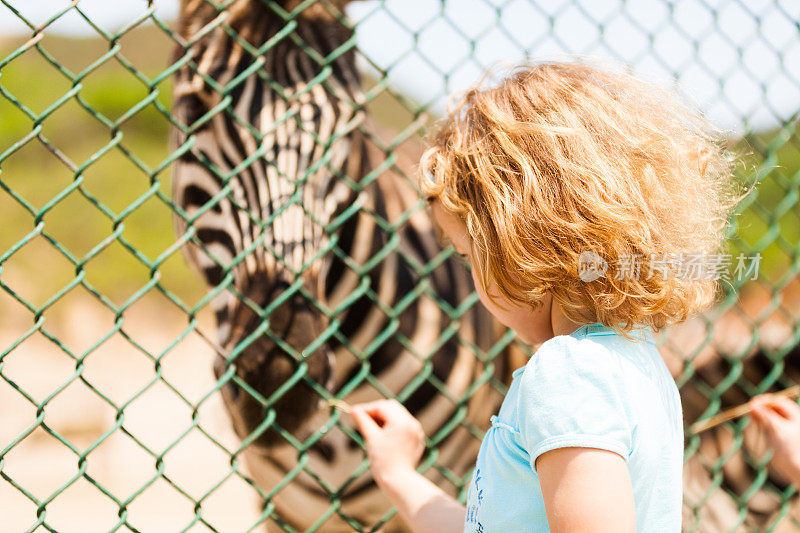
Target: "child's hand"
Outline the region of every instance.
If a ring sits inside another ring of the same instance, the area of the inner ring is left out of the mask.
[[[379,483],[400,471],[414,471],[424,451],[424,432],[420,423],[396,400],[379,400],[372,402],[353,405],[351,413],[366,443],[368,456],[374,477]]]
[[[752,418],[756,424],[765,428],[769,444],[774,450],[772,465],[794,484],[800,488],[800,406],[788,398],[769,394],[763,394],[752,398]]]

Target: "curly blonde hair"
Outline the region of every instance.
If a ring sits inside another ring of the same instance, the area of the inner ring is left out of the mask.
[[[623,265],[624,258],[679,258],[691,254],[718,253],[730,212],[741,196],[731,171],[733,155],[724,148],[720,132],[675,93],[626,74],[604,70],[579,61],[551,62],[518,67],[496,87],[468,90],[449,111],[449,116],[423,155],[420,163],[422,192],[462,218],[472,240],[470,257],[484,291],[493,279],[503,297],[537,307],[549,292],[568,318],[582,324],[600,322],[625,335],[635,325],[649,325],[656,331],[714,302],[718,285],[715,280],[675,275],[677,266],[643,269],[638,276],[617,275],[612,265]],[[581,280],[578,258],[587,250],[607,261],[608,273],[592,281]]]

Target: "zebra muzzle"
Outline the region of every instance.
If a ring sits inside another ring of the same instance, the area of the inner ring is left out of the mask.
[[[251,312],[243,327],[232,327],[231,337],[225,344],[229,358],[218,357],[214,369],[218,379],[229,376],[222,390],[222,395],[237,434],[244,439],[256,433],[255,445],[272,446],[286,442],[286,431],[296,438],[302,438],[301,426],[317,411],[326,407],[313,385],[319,385],[329,390],[332,382],[334,360],[333,353],[325,343],[318,344],[318,337],[325,329],[321,314],[304,301],[302,296],[293,297],[268,315],[266,331],[254,339],[250,339],[252,333],[262,326],[263,319]],[[243,311],[233,317],[248,313]]]

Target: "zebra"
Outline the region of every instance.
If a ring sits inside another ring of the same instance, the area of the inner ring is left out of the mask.
[[[364,467],[364,452],[354,439],[353,422],[332,412],[321,399],[327,393],[354,403],[396,395],[436,441],[436,467],[428,470],[430,478],[455,495],[475,464],[481,434],[502,401],[502,388],[524,356],[506,332],[476,301],[468,268],[453,255],[447,255],[418,195],[400,169],[413,167],[420,153],[417,145],[408,147],[399,162],[388,164],[379,128],[366,118],[364,93],[352,46],[353,33],[340,16],[346,1],[238,0],[218,6],[205,0],[181,0],[172,113],[177,118],[171,142],[176,158],[172,177],[176,232],[185,240],[184,255],[216,293],[211,302],[216,318],[218,355],[213,369],[236,434],[249,444],[242,453],[271,513],[267,526],[344,531],[375,528],[402,529],[398,517],[382,523],[390,506]],[[270,410],[261,401],[280,391]],[[258,314],[267,307],[271,311],[265,320]],[[475,357],[496,350],[497,357]]]

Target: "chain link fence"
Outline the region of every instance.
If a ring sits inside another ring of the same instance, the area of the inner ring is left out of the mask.
[[[391,509],[367,524],[341,502],[348,486],[366,476],[367,462],[339,467],[337,482],[326,481],[308,460],[309,449],[326,432],[339,432],[358,447],[360,439],[334,410],[305,441],[283,432],[295,455],[282,482],[265,487],[246,467],[242,452],[272,424],[284,387],[266,399],[235,374],[235,354],[218,376],[211,372],[219,349],[210,300],[230,284],[210,288],[187,264],[179,250],[197,236],[176,234],[171,221],[175,211],[188,218],[171,196],[171,167],[189,148],[168,149],[169,129],[184,131],[190,143],[194,130],[177,120],[172,110],[173,77],[181,68],[199,69],[189,50],[204,35],[219,29],[237,39],[231,13],[248,1],[200,0],[213,16],[193,40],[183,37],[175,28],[176,4],[128,1],[112,6],[87,0],[35,2],[0,1],[0,141],[0,463],[0,531],[202,531],[297,530],[271,501],[305,476],[315,479],[329,503],[323,512],[309,511],[309,530],[375,529],[393,518]],[[681,390],[686,424],[684,530],[689,531],[800,531],[796,488],[769,465],[764,438],[745,417],[693,436],[687,426],[762,393],[800,383],[800,140],[795,129],[800,101],[800,5],[793,1],[626,1],[444,0],[340,2],[252,0],[281,20],[276,36],[256,48],[240,40],[257,77],[260,57],[283,39],[301,42],[302,13],[319,8],[356,34],[327,56],[303,49],[320,67],[353,49],[363,78],[361,110],[386,135],[370,139],[382,154],[371,175],[392,171],[403,183],[414,184],[414,155],[451,91],[464,88],[499,60],[550,59],[567,52],[621,60],[636,71],[667,84],[674,82],[730,134],[731,147],[744,153],[736,177],[758,185],[732,221],[725,261],[724,297],[717,307],[659,335],[659,347]],[[432,343],[439,347],[451,337],[472,349],[482,368],[480,382],[456,399],[428,366],[398,394],[386,388],[369,361],[373,348],[391,339],[408,348],[411,342],[395,325],[370,339],[358,356],[362,364],[345,389],[368,384],[385,395],[407,399],[425,382],[462,408],[482,383],[502,393],[506,383],[491,369],[506,347],[517,344],[507,332],[482,350],[449,326]],[[448,249],[423,265],[405,256],[399,237],[408,221],[424,211],[418,201],[390,222],[370,214],[392,243],[356,269],[361,281],[369,279],[368,266],[395,252],[415,268],[415,290],[385,314],[393,316],[424,299],[441,307],[454,323],[477,302],[474,294],[453,306],[425,281],[453,251]],[[478,443],[483,428],[460,411],[453,421],[430,439],[424,468],[437,471],[449,490],[462,498],[470,477],[437,456],[437,447],[452,433],[465,430]],[[257,429],[242,439],[234,433],[220,394],[232,382],[259,400],[265,414]],[[331,395],[301,368],[288,381],[305,383],[324,399]],[[332,327],[313,342],[349,342],[344,334]],[[744,276],[736,275],[736,258],[752,260]],[[347,305],[363,294],[378,300],[361,282]],[[269,305],[257,334],[269,334]],[[204,120],[233,111],[220,104]],[[303,291],[290,285],[278,299]],[[213,89],[227,97],[233,83]]]

